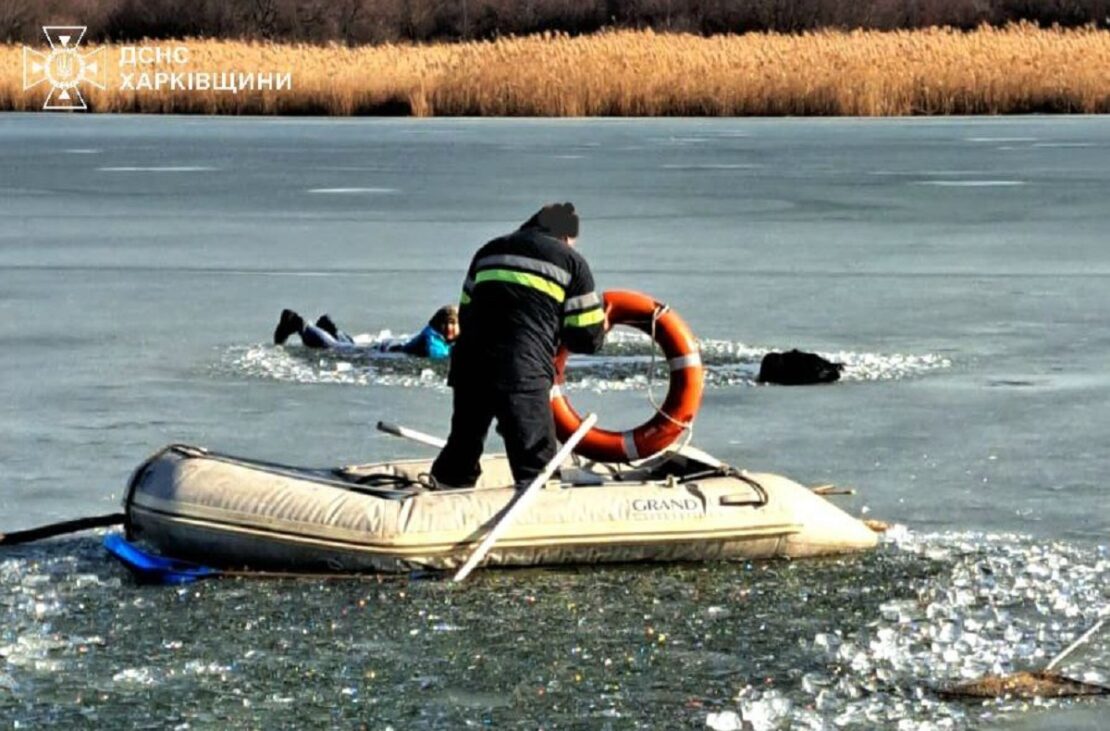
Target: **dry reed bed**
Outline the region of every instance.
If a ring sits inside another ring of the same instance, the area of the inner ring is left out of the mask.
[[[108,49],[112,69],[108,91],[91,90],[86,96],[96,111],[258,114],[355,114],[592,116],[597,115],[845,115],[984,114],[1035,112],[1110,113],[1110,31],[1041,29],[1023,23],[1002,29],[984,28],[968,33],[945,29],[891,32],[820,32],[802,35],[758,34],[708,37],[619,30],[579,38],[556,34],[457,44],[393,45],[354,48],[196,40],[181,41],[191,51],[188,67],[147,67],[141,70],[293,73],[292,90],[239,93],[188,91],[119,91],[116,48]],[[0,45],[0,109],[29,110],[41,107],[44,88],[22,91],[20,48]]]

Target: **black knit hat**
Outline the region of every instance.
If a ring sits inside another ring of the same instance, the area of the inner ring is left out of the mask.
[[[521,226],[522,229],[535,228],[557,237],[564,237],[577,238],[579,231],[579,218],[572,203],[568,202],[545,205]]]

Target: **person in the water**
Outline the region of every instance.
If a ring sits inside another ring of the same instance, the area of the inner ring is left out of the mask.
[[[435,360],[444,359],[450,356],[452,347],[459,334],[459,319],[457,305],[446,305],[438,309],[426,326],[418,333],[407,341],[390,341],[382,344],[378,347],[385,352],[397,352]],[[315,324],[308,323],[295,311],[284,309],[274,333],[274,344],[281,345],[294,334],[298,334],[306,347],[323,349],[332,348],[357,347],[353,337],[338,328],[328,315],[321,316]]]

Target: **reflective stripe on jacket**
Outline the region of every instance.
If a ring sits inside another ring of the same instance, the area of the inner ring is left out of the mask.
[[[452,385],[477,379],[509,391],[549,387],[554,379],[553,359],[560,342],[577,353],[593,353],[600,349],[604,339],[602,299],[594,290],[593,276],[584,258],[575,249],[537,229],[522,229],[488,243],[479,250],[470,264],[460,299],[460,335],[453,352],[450,379]]]

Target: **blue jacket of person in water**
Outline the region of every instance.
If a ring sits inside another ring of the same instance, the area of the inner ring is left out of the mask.
[[[448,342],[442,333],[429,323],[418,333],[399,348],[400,351],[413,356],[427,358],[433,360],[440,360],[448,358],[451,353],[452,343]]]
[[[411,356],[427,358],[433,360],[444,360],[450,356],[454,342],[458,334],[458,308],[453,305],[446,305],[438,310],[424,328],[406,342],[389,346],[388,350],[392,352],[402,352]]]

